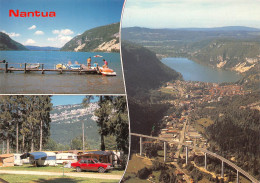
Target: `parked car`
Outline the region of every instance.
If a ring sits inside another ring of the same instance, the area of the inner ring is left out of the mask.
[[[86,158],[88,159],[81,159],[77,162],[75,163],[71,163],[71,167],[76,168],[77,173],[78,172],[81,172],[82,170],[97,171],[100,173],[105,173],[103,172],[108,171],[112,169],[113,169],[112,164],[106,163],[102,163],[100,162],[96,159],[90,158]]]

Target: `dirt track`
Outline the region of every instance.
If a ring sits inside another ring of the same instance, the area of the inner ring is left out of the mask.
[[[77,177],[93,178],[100,179],[107,179],[120,180],[122,176],[120,175],[111,175],[107,173],[64,173],[65,177],[66,176]],[[10,174],[19,174],[36,175],[41,175],[58,176],[62,176],[63,174],[63,173],[51,172],[32,171],[23,171],[5,170],[0,170],[0,175],[1,173]]]

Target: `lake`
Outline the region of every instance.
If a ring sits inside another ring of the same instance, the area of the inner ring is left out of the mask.
[[[209,82],[216,83],[229,82],[233,82],[238,81],[241,77],[242,76],[237,73],[232,71],[217,69],[215,69],[211,67],[205,65],[199,64],[193,61],[186,58],[162,58],[162,63],[182,74],[184,80],[189,81],[194,81]]]
[[[61,74],[54,72],[46,72],[45,74],[41,74],[41,72],[33,72],[25,74],[23,72],[7,73],[0,71],[0,93],[3,94],[125,94],[121,63],[120,55],[119,53],[73,52],[51,51],[0,51],[0,60],[6,60],[9,64],[9,66],[20,67],[20,64],[11,64],[14,63],[43,63],[45,68],[54,68],[55,65],[59,63],[67,64],[69,60],[73,63],[77,61],[81,64],[87,64],[87,58],[90,57],[92,58],[92,64],[96,61],[100,66],[104,65],[102,59],[106,59],[108,62],[108,66],[114,70],[118,75],[114,77],[108,77],[100,75],[85,74],[79,75],[76,73],[65,73]],[[97,58],[93,57],[95,55],[102,55],[102,58]]]

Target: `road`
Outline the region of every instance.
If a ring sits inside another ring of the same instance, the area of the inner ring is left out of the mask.
[[[123,175],[112,175],[108,173],[64,173],[65,176],[76,177],[80,177],[102,179],[107,179],[120,180],[122,176]],[[18,174],[35,175],[39,175],[56,176],[61,176],[64,174],[62,173],[52,172],[34,171],[23,171],[5,170],[0,170],[0,174],[4,173],[7,174]]]

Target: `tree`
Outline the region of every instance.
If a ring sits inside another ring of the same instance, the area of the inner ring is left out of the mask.
[[[124,96],[117,96],[119,97],[115,97],[113,101],[114,109],[115,110],[112,115],[110,122],[110,134],[114,135],[116,137],[117,147],[119,150],[123,150],[126,154],[128,152],[129,144],[129,130],[128,113],[127,108],[126,97]]]
[[[97,116],[98,117],[97,124],[99,127],[99,133],[101,136],[101,150],[104,151],[105,149],[104,136],[107,136],[109,133],[109,127],[110,117],[112,110],[112,104],[111,102],[113,97],[107,96],[100,96],[99,103],[98,101],[99,108],[95,110],[95,116]]]

